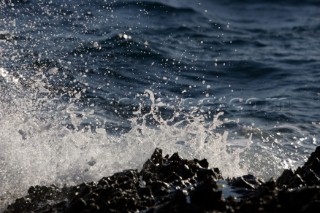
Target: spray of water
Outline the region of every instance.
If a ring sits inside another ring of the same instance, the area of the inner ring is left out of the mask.
[[[246,173],[246,168],[240,166],[239,152],[228,152],[227,145],[227,132],[219,133],[215,131],[216,127],[221,124],[219,117],[222,113],[217,114],[211,122],[206,122],[203,116],[189,113],[182,119],[175,121],[183,112],[176,111],[170,119],[164,119],[159,112],[160,103],[156,103],[153,91],[146,90],[144,95],[150,99],[151,103],[149,111],[145,113],[141,104],[129,119],[130,129],[122,134],[111,134],[102,127],[97,127],[92,131],[85,131],[80,126],[82,121],[89,116],[93,116],[94,112],[89,113],[85,110],[80,110],[76,103],[81,97],[81,91],[64,101],[57,95],[53,95],[52,88],[43,78],[34,78],[31,85],[25,86],[24,79],[15,76],[5,69],[0,67],[1,92],[0,105],[0,188],[1,198],[22,196],[31,185],[45,185],[56,184],[61,186],[65,184],[70,185],[86,181],[94,181],[100,178],[125,169],[134,168],[139,169],[156,147],[161,147],[166,154],[177,152],[183,157],[188,159],[197,158],[207,158],[211,166],[220,168],[224,176],[234,177]],[[67,123],[71,124],[75,128],[70,128]],[[155,125],[150,125],[150,119]]]
[[[188,159],[197,158],[206,158],[209,162],[211,167],[219,167],[224,177],[240,176],[249,172],[259,176],[273,176],[276,171],[280,171],[284,168],[292,168],[297,164],[284,148],[268,133],[258,128],[244,126],[241,130],[247,135],[261,135],[266,144],[250,145],[251,137],[243,140],[229,138],[227,130],[218,129],[223,122],[223,112],[217,113],[211,120],[199,111],[199,107],[187,110],[178,107],[172,106],[156,98],[153,91],[146,90],[144,94],[136,94],[148,99],[150,105],[146,108],[143,103],[138,104],[128,117],[124,118],[120,117],[109,118],[98,116],[100,109],[87,104],[80,105],[86,101],[86,83],[84,79],[78,79],[85,88],[80,89],[69,85],[75,80],[69,78],[67,70],[62,68],[66,62],[58,62],[48,66],[42,66],[46,61],[41,58],[41,52],[37,55],[22,45],[15,39],[16,23],[15,19],[9,17],[3,18],[0,13],[0,28],[4,24],[9,31],[0,31],[0,187],[0,207],[12,198],[16,198],[26,193],[29,186],[34,185],[71,185],[86,181],[94,181],[100,178],[128,168],[140,168],[156,147],[162,148],[165,154],[171,154],[177,152],[183,157]],[[110,125],[119,121],[127,124],[127,130],[119,134],[105,130]],[[164,116],[160,110],[167,107],[171,109],[170,116]],[[12,5],[12,1],[2,1],[0,8],[6,3]],[[124,111],[119,109],[110,107],[113,110]],[[138,97],[134,102],[140,102]],[[99,44],[93,43],[94,48]]]

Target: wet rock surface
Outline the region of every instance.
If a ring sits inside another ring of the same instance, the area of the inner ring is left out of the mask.
[[[320,212],[320,146],[311,155],[303,167],[299,167],[296,171],[285,170],[279,178],[264,182],[260,179],[251,175],[247,175],[236,178],[224,180],[218,168],[209,169],[207,160],[184,160],[176,153],[171,156],[163,157],[161,149],[156,149],[149,160],[147,160],[140,172],[136,170],[127,170],[102,179],[97,182],[84,183],[75,186],[60,188],[53,186],[32,186],[28,191],[28,195],[17,200],[6,208],[5,212],[94,212]],[[223,186],[218,183],[222,181],[227,182],[228,186],[239,196],[235,197],[222,197]]]

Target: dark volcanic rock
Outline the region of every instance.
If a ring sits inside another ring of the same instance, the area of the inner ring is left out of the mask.
[[[304,165],[303,167],[299,167],[294,173],[292,170],[285,170],[282,175],[278,178],[277,182],[279,186],[285,186],[289,188],[292,188],[302,186],[313,186],[317,185],[320,186],[320,147],[317,147],[315,151],[311,155],[308,160]]]
[[[102,179],[97,182],[85,183],[75,186],[60,188],[53,186],[38,186],[30,187],[27,196],[16,200],[13,204],[9,205],[5,212],[66,212],[70,213],[79,212],[184,212],[320,212],[320,186],[319,182],[320,172],[320,148],[318,147],[308,160],[303,167],[299,168],[295,171],[287,170],[276,180],[272,179],[265,183],[252,175],[247,175],[229,180],[230,187],[239,194],[240,200],[236,201],[233,197],[222,198],[222,192],[217,183],[219,180],[223,180],[219,169],[209,169],[207,160],[184,160],[176,153],[171,156],[163,157],[161,149],[156,149],[149,160],[147,160],[140,172],[136,170],[127,170]]]
[[[320,199],[320,188],[319,179],[320,175],[319,171],[320,167],[319,161],[320,157],[320,147],[317,147],[316,151],[312,153],[308,160],[303,167],[299,167],[294,173],[292,170],[285,170],[281,176],[276,181],[273,179],[259,186],[255,186],[253,190],[251,188],[251,193],[247,194],[244,199],[237,203],[229,203],[236,212],[320,212],[319,203]],[[241,188],[251,187],[248,184],[242,183]],[[232,184],[237,183],[235,180]]]
[[[223,178],[218,168],[213,170],[209,169],[207,160],[184,160],[176,153],[171,156],[162,157],[162,150],[156,149],[149,160],[143,165],[143,169],[139,172],[135,170],[127,170],[102,179],[97,182],[85,183],[76,186],[60,189],[54,186],[47,187],[43,186],[36,186],[29,189],[26,197],[17,200],[7,208],[6,212],[114,212],[129,212],[144,211],[151,212],[155,211],[160,212],[199,212],[216,208],[223,211],[221,192],[216,185],[216,180]]]
[[[255,192],[256,188],[262,184],[263,184],[263,181],[260,179],[252,175],[248,175],[250,174],[235,178],[234,178],[230,180],[229,181],[230,186],[234,189],[234,193],[235,192],[242,195],[241,197],[244,198],[244,197],[249,195],[253,192]]]

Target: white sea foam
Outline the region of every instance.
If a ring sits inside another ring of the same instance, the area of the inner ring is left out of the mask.
[[[28,188],[33,185],[71,185],[86,181],[95,181],[101,178],[126,169],[139,169],[156,147],[163,149],[164,154],[172,154],[177,151],[183,158],[191,159],[196,158],[201,159],[206,157],[211,167],[219,167],[224,177],[234,177],[250,173],[264,178],[279,175],[283,168],[294,168],[302,161],[282,146],[277,140],[278,134],[272,135],[256,126],[238,126],[240,131],[249,138],[234,137],[234,131],[230,137],[227,129],[218,127],[229,122],[239,123],[238,119],[234,120],[222,119],[222,112],[216,114],[210,119],[203,113],[207,108],[201,106],[209,101],[197,101],[184,99],[168,101],[169,99],[157,97],[151,90],[147,90],[142,94],[136,94],[137,100],[131,100],[127,98],[119,98],[118,102],[122,104],[135,104],[135,110],[130,117],[126,119],[119,117],[112,118],[98,117],[99,106],[84,108],[77,104],[82,98],[82,93],[72,88],[62,88],[63,94],[55,91],[54,85],[50,85],[48,79],[62,71],[57,68],[48,68],[49,76],[38,74],[27,78],[0,67],[0,212],[4,205],[14,199],[25,194]],[[115,134],[104,128],[117,120],[124,120],[131,126],[125,133]],[[82,124],[97,120],[97,124],[90,132],[90,126],[84,129]],[[172,116],[165,116],[161,114],[164,107],[171,110]],[[59,97],[66,93],[71,95],[67,99]],[[253,140],[251,136],[262,138],[261,142]],[[116,108],[112,110],[120,111],[124,109]]]
[[[231,132],[232,136],[228,137],[228,129],[219,128],[222,124],[231,123],[239,124],[239,119],[232,120],[224,118],[222,111],[213,116],[206,116],[206,111],[215,103],[215,99],[174,99],[160,97],[151,90],[145,90],[144,94],[136,94],[136,100],[121,98],[113,100],[121,105],[134,105],[135,110],[129,118],[125,119],[120,117],[110,118],[97,116],[102,109],[97,106],[79,107],[78,102],[87,100],[81,96],[86,88],[81,90],[73,88],[58,88],[58,93],[54,85],[49,84],[62,72],[58,67],[41,68],[32,75],[22,75],[16,72],[0,67],[0,205],[0,212],[3,204],[26,193],[29,186],[36,185],[45,185],[56,184],[61,186],[65,184],[70,185],[86,181],[95,181],[101,178],[126,169],[139,169],[156,147],[163,149],[164,154],[172,154],[177,151],[183,158],[191,159],[195,158],[208,160],[211,167],[219,167],[224,177],[232,177],[239,176],[249,173],[266,178],[279,174],[283,168],[293,168],[301,162],[294,157],[277,142],[278,134],[272,135],[257,126],[239,126],[237,130],[248,137],[234,137],[234,132]],[[130,127],[125,133],[115,134],[104,128],[110,123],[116,123],[125,120]],[[90,132],[90,126],[83,128],[83,123],[87,124],[91,121],[98,121],[96,126]],[[171,116],[163,116],[162,109],[169,109]],[[251,136],[261,137],[262,142],[254,141]],[[123,111],[124,109],[109,107],[115,111]],[[208,112],[220,111],[216,108]]]
[[[214,119],[208,124],[201,115],[197,116],[190,115],[183,121],[172,123],[173,118],[166,120],[159,116],[158,107],[152,91],[146,90],[145,94],[149,97],[152,104],[149,112],[144,114],[138,109],[130,120],[131,128],[128,132],[118,135],[108,133],[104,128],[97,128],[93,131],[83,131],[78,128],[73,129],[67,128],[65,124],[68,119],[76,128],[87,115],[92,116],[93,112],[88,114],[84,109],[82,117],[77,116],[81,111],[76,107],[75,102],[72,98],[67,102],[60,102],[48,95],[44,95],[42,87],[46,87],[46,85],[40,87],[33,85],[27,88],[21,84],[22,79],[12,80],[13,78],[9,71],[1,68],[1,76],[0,121],[0,196],[3,197],[23,195],[31,185],[47,185],[52,184],[65,185],[76,184],[85,181],[94,181],[100,178],[125,169],[134,168],[139,169],[156,147],[162,148],[165,154],[172,154],[177,151],[182,157],[190,159],[197,158],[207,158],[211,167],[219,167],[225,177],[241,176],[247,172],[246,168],[240,165],[239,151],[228,152],[227,145],[227,132],[221,134],[215,131],[216,127],[222,122],[218,119],[222,113],[216,115]],[[151,116],[158,124],[150,127],[146,119]],[[176,116],[183,112],[176,112]]]

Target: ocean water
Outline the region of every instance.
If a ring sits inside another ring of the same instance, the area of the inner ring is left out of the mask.
[[[36,0],[8,0],[0,2],[0,192],[1,204],[24,194],[30,185],[75,184],[85,181],[94,181],[100,178],[128,168],[140,168],[156,147],[163,148],[165,155],[177,152],[186,158],[207,158],[212,167],[219,167],[226,178],[250,173],[265,179],[279,175],[284,169],[297,168],[320,143],[320,85],[320,2],[316,0],[302,1],[280,1],[192,0],[117,1],[102,0],[84,1],[58,0],[54,1]]]

